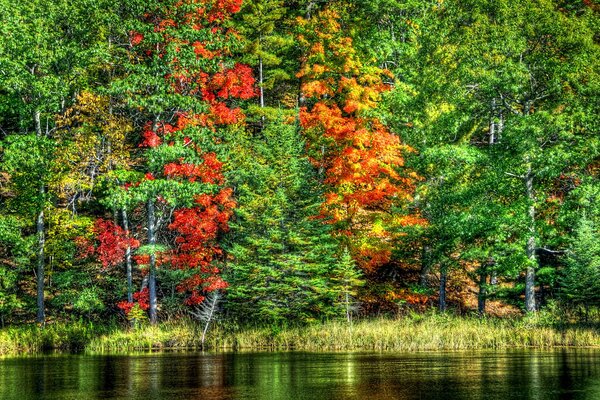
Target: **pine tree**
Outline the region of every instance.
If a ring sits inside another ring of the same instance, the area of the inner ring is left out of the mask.
[[[235,221],[232,226],[230,251],[234,259],[230,264],[225,278],[230,284],[227,294],[227,310],[243,320],[259,320],[264,322],[307,321],[322,318],[333,313],[330,291],[329,272],[334,264],[336,244],[330,236],[330,227],[317,218],[320,192],[315,191],[315,177],[313,169],[304,153],[304,142],[296,127],[292,124],[285,124],[281,120],[268,124],[259,136],[239,138],[229,163],[237,167],[230,172],[230,181],[235,185],[238,202]]]

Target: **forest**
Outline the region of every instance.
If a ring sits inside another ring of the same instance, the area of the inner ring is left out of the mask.
[[[239,326],[309,326],[330,321],[353,324],[374,317],[401,318],[404,314],[434,313],[510,318],[546,312],[566,321],[600,321],[600,4],[592,0],[31,0],[0,0],[0,326],[39,326],[82,321],[126,327],[184,320],[211,321]]]

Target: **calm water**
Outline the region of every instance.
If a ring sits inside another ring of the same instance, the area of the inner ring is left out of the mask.
[[[303,353],[297,352],[218,354],[177,353],[115,356],[66,355],[0,359],[0,399],[142,399],[146,400],[161,399],[286,399],[447,399],[451,400],[470,399],[600,399],[600,351],[572,350],[551,351],[392,353]]]

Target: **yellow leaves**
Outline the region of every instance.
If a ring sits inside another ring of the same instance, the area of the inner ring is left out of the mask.
[[[115,115],[111,112],[109,99],[89,92],[82,92],[77,98],[75,104],[62,115],[57,118],[57,135],[56,139],[59,149],[57,156],[58,179],[52,184],[62,197],[67,198],[78,192],[91,190],[100,175],[119,168],[127,168],[130,162],[130,148],[125,137],[134,129],[125,119]]]
[[[302,91],[305,96],[319,98],[325,95],[331,95],[333,94],[330,87],[325,81],[312,81],[308,82],[302,86]]]
[[[425,110],[425,114],[426,114],[429,122],[434,122],[444,115],[454,110],[454,106],[448,103],[444,102],[439,102],[436,104],[428,104]]]

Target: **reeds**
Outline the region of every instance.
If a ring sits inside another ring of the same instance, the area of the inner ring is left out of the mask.
[[[42,328],[36,325],[30,325],[14,327],[10,327],[0,330],[0,355],[8,354],[31,353],[36,353],[53,350],[73,352],[83,350],[93,337],[104,331],[106,327],[95,325],[93,323],[77,322],[72,322],[68,323],[60,323],[50,324]]]
[[[337,321],[300,327],[281,328],[273,327],[233,328],[221,325],[209,331],[205,347],[216,350],[297,350],[318,351],[353,350],[402,351],[488,349],[533,347],[538,348],[565,347],[600,347],[600,330],[596,327],[572,326],[553,327],[540,324],[531,318],[506,320],[433,314],[422,315],[416,314],[398,319],[374,319],[357,322],[353,326]],[[197,327],[190,321],[182,323],[166,324],[156,328],[149,327],[127,332],[115,332],[95,339],[86,347],[89,351],[125,351],[145,349],[162,349],[201,348]]]
[[[563,347],[600,347],[600,328],[596,325],[550,325],[534,317],[515,319],[464,317],[433,313],[429,314],[412,314],[396,319],[373,319],[356,322],[351,326],[341,321],[333,321],[320,324],[284,328],[276,326],[254,327],[240,327],[223,324],[218,324],[208,332],[204,349],[219,350],[282,350],[337,351],[361,350],[396,351],[451,350],[518,348],[531,347],[540,348]],[[0,329],[0,354],[34,353],[52,349],[65,351],[84,350],[91,352],[122,352],[176,349],[201,349],[201,329],[193,320],[181,320],[158,325],[126,329],[116,326],[95,326],[90,324],[78,323],[48,325],[43,329],[31,326]]]

